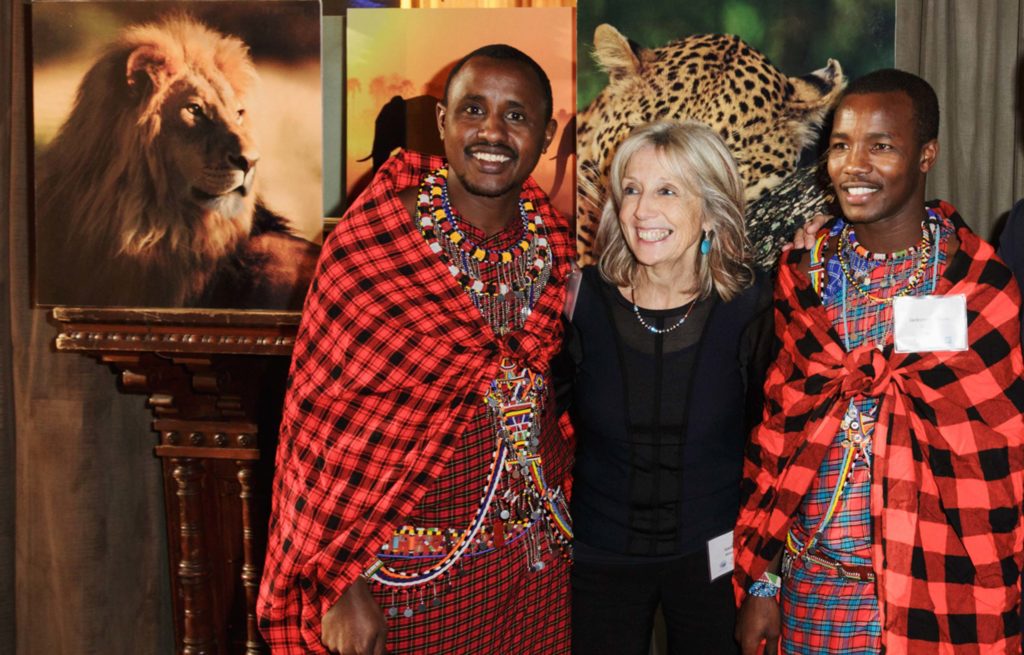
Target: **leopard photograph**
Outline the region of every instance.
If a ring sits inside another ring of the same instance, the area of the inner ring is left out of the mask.
[[[892,47],[865,47],[834,37],[843,30],[842,0],[815,5],[799,2],[777,7],[767,0],[750,6],[762,12],[738,17],[715,3],[688,4],[685,17],[674,7],[655,2],[646,20],[610,7],[581,8],[579,16],[580,108],[577,117],[577,242],[580,265],[593,262],[596,227],[606,196],[608,171],[616,148],[636,126],[658,119],[696,120],[707,124],[721,136],[738,163],[745,186],[746,222],[756,264],[769,269],[796,228],[818,213],[833,214],[834,197],[823,168],[824,149],[819,139],[849,75],[892,64]],[[746,33],[784,55],[788,68],[784,71],[743,37]],[[863,19],[882,26],[883,38],[888,18],[875,1],[866,3]],[[874,41],[876,34],[866,27],[863,37]],[[804,38],[817,38],[817,44],[801,43]],[[698,28],[686,32],[682,24]],[[662,37],[671,30],[675,38]],[[854,61],[853,72],[845,63]]]

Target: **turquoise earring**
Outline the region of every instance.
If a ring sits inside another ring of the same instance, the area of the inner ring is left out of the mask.
[[[704,231],[702,240],[700,244],[700,255],[706,255],[710,252],[711,248],[711,235],[708,231]]]

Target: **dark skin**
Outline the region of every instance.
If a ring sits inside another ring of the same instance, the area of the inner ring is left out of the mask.
[[[448,192],[451,203],[458,211],[462,220],[480,229],[488,237],[502,231],[511,222],[519,221],[518,202],[523,183],[530,175],[555,134],[557,123],[545,117],[543,89],[536,75],[527,65],[517,61],[478,56],[466,62],[451,81],[448,97],[437,108],[437,120],[449,165]],[[386,651],[387,623],[366,582],[359,578],[321,618],[321,641],[330,652],[346,655],[383,655]],[[416,215],[417,188],[408,188],[397,195],[412,218]]]
[[[913,102],[904,92],[897,92],[848,95],[836,110],[836,119],[830,139],[828,169],[845,217],[853,225],[860,243],[873,252],[894,252],[918,243],[921,238],[920,224],[925,217],[924,207],[926,175],[937,159],[939,148],[936,139],[921,144],[916,134]],[[819,215],[798,231],[793,244],[798,248],[812,248],[816,233],[830,218]],[[959,246],[954,238],[949,245],[950,254]],[[871,193],[855,193],[859,188]]]
[[[868,250],[881,253],[897,251],[915,245],[921,238],[921,222],[927,217],[924,208],[926,175],[938,156],[938,143],[934,139],[922,144],[918,143],[914,109],[911,98],[903,92],[853,94],[845,98],[837,109],[829,144],[828,171],[846,219],[854,226],[858,239]]]
[[[449,165],[448,192],[452,205],[457,208],[461,218],[483,231],[487,238],[505,229],[509,222],[519,220],[518,202],[522,186],[553,139],[557,126],[556,121],[545,118],[543,92],[535,73],[523,63],[477,56],[465,63],[450,83],[448,98],[437,106],[437,122]],[[415,215],[416,189],[407,189],[398,194],[411,216]]]
[[[781,631],[781,610],[776,599],[747,596],[737,614],[735,637],[739,644],[743,655],[756,655],[761,644],[764,643],[764,655],[777,655]],[[778,573],[780,567],[781,551],[767,568],[773,572]]]
[[[913,102],[906,93],[896,92],[855,94],[846,96],[837,108],[830,140],[828,171],[847,222],[852,224],[859,242],[873,252],[886,253],[901,250],[918,244],[922,237],[921,225],[927,214],[924,208],[926,174],[936,162],[939,144],[934,139],[921,143],[917,135]],[[736,637],[744,655],[756,655],[763,643],[765,655],[777,654],[781,622],[780,606],[774,598],[758,598],[747,596],[737,615]],[[797,232],[795,247],[812,247],[815,233],[825,222],[825,217],[816,217]],[[805,252],[800,263],[801,270],[807,271],[809,255]],[[950,256],[959,244],[953,237],[947,245]],[[768,569],[777,573],[779,562],[778,556]],[[829,253],[836,253],[836,244],[830,242]]]

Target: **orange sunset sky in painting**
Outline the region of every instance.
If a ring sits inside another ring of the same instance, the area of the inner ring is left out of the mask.
[[[539,184],[550,192],[556,177],[556,155],[575,106],[575,40],[573,8],[514,8],[505,9],[349,9],[346,20],[346,112],[347,121],[346,184],[350,195],[361,178],[365,180],[372,168],[372,161],[358,162],[372,151],[375,119],[380,110],[395,94],[407,99],[425,95],[440,98],[447,72],[454,61],[475,48],[492,43],[506,43],[522,50],[535,59],[549,75],[553,89],[553,117],[559,123],[555,140],[534,173]],[[575,165],[575,157],[562,157],[566,167],[565,178],[552,198],[557,208],[566,215],[572,215]],[[575,148],[575,134],[568,134],[570,150]]]

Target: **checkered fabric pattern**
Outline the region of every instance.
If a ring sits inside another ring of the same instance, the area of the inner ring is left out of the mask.
[[[797,561],[785,580],[781,598],[783,617],[781,651],[787,655],[877,655],[880,651],[881,632],[874,583],[839,578],[833,571],[812,562]]]
[[[446,655],[486,653],[520,653],[534,655],[560,655],[570,651],[569,564],[563,551],[545,552],[545,568],[538,572],[528,571],[527,540],[522,538],[494,552],[463,556],[452,573],[441,580],[420,585],[407,592],[373,582],[370,586],[388,621],[388,650],[391,655]],[[456,451],[439,478],[430,486],[405,523],[415,526],[466,526],[476,509],[496,441],[492,422],[480,412],[471,420],[469,428],[460,438]],[[562,479],[570,473],[573,442],[558,437],[558,428],[548,412],[539,448],[546,475]],[[388,565],[398,570],[423,569],[423,562],[403,563],[387,557]],[[509,480],[506,475],[501,486],[522,488],[524,479]],[[533,530],[535,537],[543,529],[543,522],[537,522]],[[412,616],[404,616],[407,608],[412,610]]]
[[[895,354],[890,343],[882,352],[866,344],[846,353],[806,275],[799,271],[794,257],[780,269],[776,293],[776,330],[781,349],[767,379],[765,420],[752,437],[745,464],[743,504],[735,534],[735,588],[738,601],[783,547],[783,540],[833,438],[851,396],[867,395],[883,399],[873,441],[875,458],[871,492],[873,535],[872,561],[877,578],[883,645],[891,653],[966,654],[1019,652],[1019,575],[1022,545],[1021,519],[1024,422],[1024,393],[1017,313],[1020,297],[1009,270],[997,260],[991,247],[972,234],[949,204],[939,203],[936,208],[955,223],[960,245],[939,282],[936,294],[967,296],[969,351]]]
[[[863,456],[857,455],[854,459],[838,504],[830,521],[814,544],[813,551],[832,559],[855,565],[870,565],[871,536],[870,497],[870,468]],[[803,504],[791,531],[801,545],[808,543],[826,515],[835,489],[843,472],[843,466],[846,450],[842,443],[846,438],[845,432],[841,431],[834,438],[804,498]],[[857,406],[864,407],[867,403],[859,402]]]
[[[525,327],[499,339],[418,232],[396,193],[419,184],[424,174],[443,165],[442,159],[405,152],[389,161],[327,239],[316,276],[308,295],[294,351],[277,456],[268,549],[257,609],[261,630],[275,653],[321,653],[320,618],[372,560],[382,539],[402,524],[451,460],[462,434],[481,411],[485,389],[497,372],[500,359],[506,355],[545,374],[561,342],[561,312],[572,250],[569,229],[532,179],[524,184],[523,195],[533,200],[543,218],[553,256],[552,274]]]

